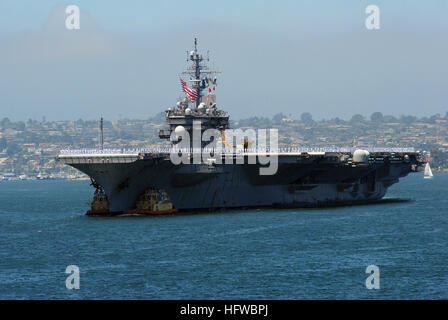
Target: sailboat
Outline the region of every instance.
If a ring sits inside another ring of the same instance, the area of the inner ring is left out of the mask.
[[[433,178],[433,174],[430,167],[429,162],[428,162],[425,167],[424,172],[424,177],[425,179],[429,179]]]

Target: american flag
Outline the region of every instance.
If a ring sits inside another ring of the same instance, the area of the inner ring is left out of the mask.
[[[182,87],[183,90],[191,102],[195,102],[198,97],[198,93],[189,87],[187,83],[181,78],[180,79]]]

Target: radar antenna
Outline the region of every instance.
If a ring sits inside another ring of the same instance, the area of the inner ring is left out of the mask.
[[[192,68],[187,71],[183,72],[182,74],[191,76],[189,82],[192,82],[192,88],[198,93],[198,97],[196,99],[195,104],[197,108],[201,102],[202,95],[202,91],[207,87],[206,83],[201,78],[201,76],[206,75],[211,76],[220,72],[209,70],[208,66],[202,63],[204,60],[209,61],[209,51],[205,59],[202,55],[198,53],[198,43],[197,38],[194,38],[194,50],[190,52],[187,59],[193,62]]]

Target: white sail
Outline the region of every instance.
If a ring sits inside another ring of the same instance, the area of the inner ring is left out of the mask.
[[[429,162],[428,162],[425,167],[424,174],[424,178],[433,178],[433,174],[429,164]]]

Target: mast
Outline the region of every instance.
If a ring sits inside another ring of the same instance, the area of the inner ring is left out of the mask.
[[[101,117],[100,120],[100,129],[99,127],[100,131],[100,150],[103,150],[104,139],[103,136],[103,117]]]
[[[175,108],[168,108],[165,113],[166,121],[169,128],[159,130],[159,138],[164,139],[171,139],[171,134],[175,131],[178,126],[182,126],[189,133],[192,139],[193,125],[194,122],[200,122],[202,131],[213,128],[223,130],[229,127],[229,117],[227,113],[216,106],[216,95],[207,96],[208,100],[203,102],[204,108],[198,108],[203,99],[202,91],[205,89],[211,92],[213,91],[209,87],[211,83],[216,87],[215,74],[220,72],[210,70],[203,61],[209,61],[209,56],[208,51],[205,57],[198,53],[198,42],[195,37],[193,50],[187,52],[187,58],[186,60],[189,65],[185,71],[181,73],[184,77],[180,77],[183,92],[187,97],[180,97],[176,104]],[[184,81],[189,81],[192,85],[185,86]],[[207,143],[203,141],[203,146]],[[193,95],[191,91],[195,91]]]
[[[198,97],[197,97],[195,102],[195,106],[198,107],[201,101],[202,94],[202,90],[208,87],[202,83],[201,75],[209,75],[219,73],[215,71],[210,71],[206,65],[202,64],[203,59],[209,61],[208,54],[205,59],[201,54],[198,53],[197,44],[197,37],[194,40],[194,50],[189,53],[187,61],[189,60],[193,62],[192,66],[191,71],[186,71],[182,73],[190,76],[190,82],[192,82],[192,88],[198,93]]]
[[[201,81],[200,77],[201,71],[201,67],[200,63],[203,59],[201,54],[200,56],[197,51],[197,38],[195,38],[194,41],[194,54],[190,56],[190,60],[192,60],[194,64],[193,67],[194,67],[194,71],[193,88],[197,91],[198,95],[196,99],[196,107],[198,107],[199,106],[202,95],[201,90],[202,92],[201,85]]]

